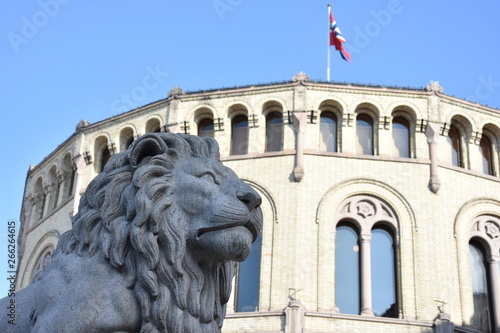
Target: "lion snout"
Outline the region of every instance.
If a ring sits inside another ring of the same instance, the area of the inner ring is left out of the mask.
[[[250,188],[250,190],[246,191],[237,191],[236,194],[237,198],[244,203],[248,210],[251,211],[257,208],[261,205],[262,201],[260,195]]]

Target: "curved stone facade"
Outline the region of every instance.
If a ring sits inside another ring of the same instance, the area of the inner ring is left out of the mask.
[[[290,82],[207,91],[185,92],[179,88],[173,89],[165,99],[94,124],[81,121],[75,133],[38,165],[31,168],[27,178],[21,218],[20,257],[18,288],[26,287],[56,244],[58,237],[70,227],[70,219],[76,211],[79,198],[92,178],[98,174],[109,156],[125,149],[137,137],[148,132],[166,131],[213,136],[220,143],[222,161],[262,195],[264,222],[258,279],[258,303],[252,311],[238,312],[236,288],[222,332],[418,332],[447,331],[467,332],[482,327],[477,323],[470,257],[470,243],[484,250],[489,295],[490,327],[500,333],[500,111],[445,95],[437,82],[424,89],[408,89],[313,82],[305,75],[298,75]],[[336,272],[342,258],[337,233],[342,225],[354,231],[358,238],[355,250],[359,259],[358,285],[359,313],[345,313],[340,297],[342,272]],[[374,230],[382,230],[392,238],[394,301],[383,317],[377,311],[376,260]]]

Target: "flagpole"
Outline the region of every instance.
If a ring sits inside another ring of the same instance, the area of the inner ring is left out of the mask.
[[[328,37],[327,60],[327,82],[330,82],[330,24],[331,26],[330,19],[331,6],[329,3],[328,5]]]

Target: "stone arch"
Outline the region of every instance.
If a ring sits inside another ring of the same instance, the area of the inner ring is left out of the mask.
[[[482,135],[486,137],[489,141],[490,145],[491,161],[491,174],[496,176],[500,176],[500,129],[497,125],[490,123],[485,123],[482,128]]]
[[[23,270],[23,274],[20,282],[19,289],[23,288],[30,284],[32,278],[34,274],[34,270],[38,260],[42,254],[47,248],[51,247],[55,249],[57,245],[58,241],[60,237],[60,233],[56,230],[52,230],[43,235],[34,247],[29,257]]]
[[[160,132],[162,131],[162,121],[160,117],[158,116],[154,116],[147,119],[145,125],[145,133],[149,133]]]
[[[136,131],[134,126],[130,125],[126,125],[120,130],[119,135],[119,151],[122,152],[126,150],[132,143],[134,140],[136,136],[137,131]]]
[[[408,141],[409,156],[404,156],[415,158],[416,156],[416,141],[417,115],[414,109],[406,105],[398,105],[393,108],[391,115],[391,122],[397,118],[401,118],[405,120],[408,124]],[[394,123],[391,127],[391,131],[394,136]],[[398,137],[393,136],[395,143]],[[395,149],[395,144],[392,148]],[[404,123],[404,121],[401,122]]]
[[[318,111],[318,119],[317,124],[313,125],[318,133],[317,138],[318,142],[317,146],[320,151],[335,152],[342,152],[342,127],[344,111],[345,109],[341,103],[333,99],[323,99],[317,109]],[[326,124],[323,124],[323,120],[326,120]]]
[[[111,156],[111,153],[109,149],[110,142],[107,135],[100,135],[95,139],[94,144],[94,165],[95,171],[98,175],[103,170],[104,166],[107,162]]]
[[[412,262],[400,258],[413,257],[413,233],[417,231],[416,219],[412,208],[402,194],[386,184],[369,179],[353,179],[348,181],[338,184],[327,191],[321,199],[316,212],[316,222],[318,226],[318,253],[329,254],[318,256],[318,295],[318,308],[325,312],[337,311],[332,307],[335,303],[334,297],[335,293],[335,279],[332,273],[335,271],[333,258],[335,254],[335,218],[343,203],[350,198],[367,196],[378,200],[389,207],[397,218],[398,224],[392,219],[393,231],[397,224],[398,232],[394,235],[400,245],[396,252],[397,272],[398,299],[415,299],[415,277],[416,265]],[[406,302],[406,307],[402,309],[404,316],[416,317],[416,303]],[[401,279],[404,271],[409,278]],[[329,293],[322,293],[321,290],[330,290]]]
[[[57,165],[53,165],[49,170],[47,183],[46,186],[46,192],[48,201],[47,212],[50,212],[56,208],[58,204],[59,190],[59,181],[58,176]]]
[[[71,153],[67,152],[62,160],[61,167],[60,175],[59,176],[62,181],[60,187],[61,185],[60,194],[61,200],[67,199],[72,196],[75,178],[75,168],[72,159]]]

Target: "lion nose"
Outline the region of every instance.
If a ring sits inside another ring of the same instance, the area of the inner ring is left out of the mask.
[[[250,211],[260,206],[262,200],[258,194],[254,192],[246,191],[237,191],[236,194],[239,200],[243,202],[247,207],[249,211]]]

